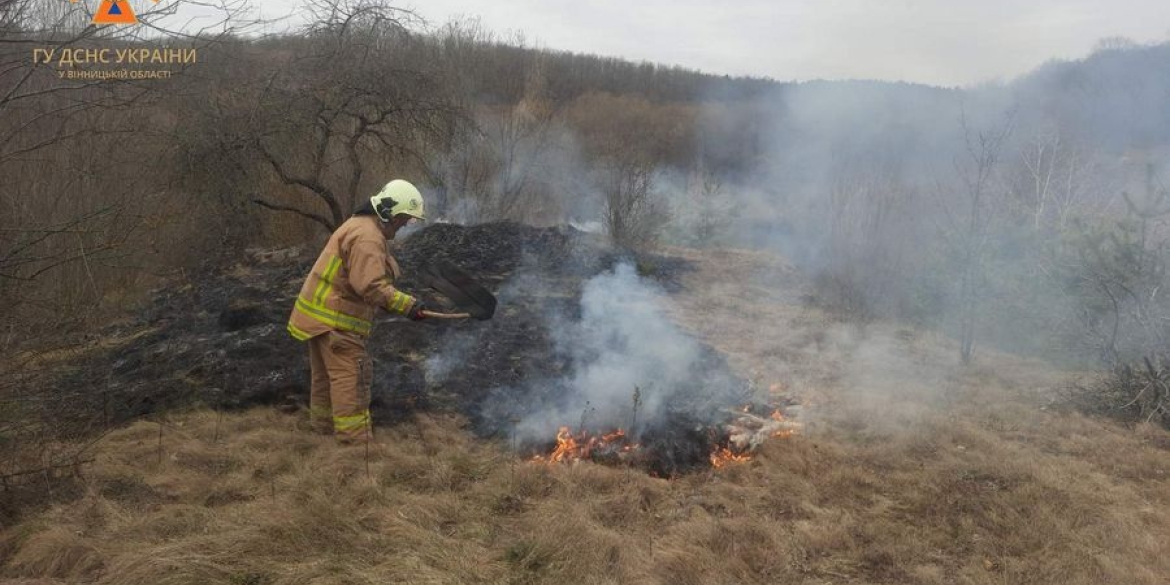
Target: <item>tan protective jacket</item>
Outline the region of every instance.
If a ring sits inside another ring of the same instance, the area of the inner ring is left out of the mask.
[[[397,290],[391,283],[400,273],[397,262],[387,253],[386,241],[374,216],[352,216],[333,233],[315,263],[298,296],[287,327],[293,338],[303,341],[332,330],[351,331],[366,337],[371,333],[374,316],[378,307],[394,313],[408,314],[415,302],[414,298]]]

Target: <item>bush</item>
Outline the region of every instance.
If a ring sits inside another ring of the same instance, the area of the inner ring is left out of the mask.
[[[1123,363],[1116,366],[1102,379],[1090,386],[1077,388],[1072,403],[1080,410],[1089,414],[1108,416],[1129,423],[1152,422],[1170,430],[1170,359],[1145,357],[1135,363]]]

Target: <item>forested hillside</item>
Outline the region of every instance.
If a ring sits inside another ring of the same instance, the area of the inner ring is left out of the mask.
[[[1167,242],[1170,46],[1106,40],[1084,60],[1050,63],[1016,80],[959,89],[859,80],[790,82],[718,76],[676,67],[526,47],[517,39],[499,38],[472,22],[422,23],[412,12],[379,0],[309,2],[305,28],[272,36],[258,34],[238,5],[224,5],[221,26],[168,34],[166,18],[182,5],[169,5],[151,22],[156,30],[88,27],[85,8],[10,0],[3,4],[4,67],[0,74],[0,170],[6,178],[0,197],[0,287],[6,346],[38,345],[132,314],[156,286],[237,262],[245,249],[316,244],[390,177],[406,177],[422,186],[435,220],[470,224],[506,220],[541,226],[572,223],[629,250],[671,245],[754,248],[785,256],[815,281],[807,302],[851,320],[898,319],[960,340],[959,360],[969,364],[980,346],[1015,351],[1069,365],[1116,368],[1122,388],[1135,384],[1128,363],[1153,376],[1168,337]],[[117,78],[102,54],[155,54],[190,55],[153,79]],[[1166,417],[1162,398],[1148,404],[1119,401],[1139,416]]]

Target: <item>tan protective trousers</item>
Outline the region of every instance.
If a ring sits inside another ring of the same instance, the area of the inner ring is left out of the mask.
[[[333,330],[308,340],[311,371],[310,420],[314,431],[333,434],[343,442],[364,442],[372,439],[372,422],[369,411],[372,376],[372,363],[367,354],[365,337],[346,331]]]

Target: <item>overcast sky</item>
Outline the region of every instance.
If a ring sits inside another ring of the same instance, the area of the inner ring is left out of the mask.
[[[521,32],[531,45],[680,65],[718,74],[765,76],[783,80],[859,78],[908,81],[942,85],[963,85],[1018,76],[1052,58],[1072,59],[1086,56],[1101,37],[1124,36],[1143,43],[1170,40],[1170,0],[727,0],[718,3],[687,0],[499,0],[486,1],[406,0],[403,5],[413,7],[434,26],[456,17],[478,18],[487,29],[503,34]],[[288,12],[289,0],[259,0],[267,17]]]

